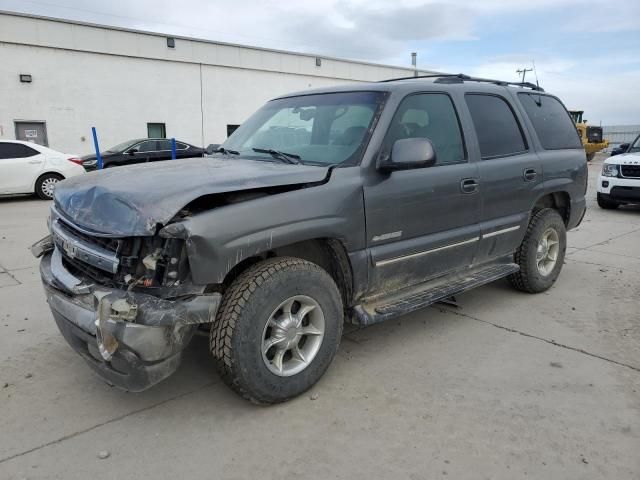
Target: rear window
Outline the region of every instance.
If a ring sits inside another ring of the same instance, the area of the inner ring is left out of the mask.
[[[518,97],[525,111],[531,122],[543,148],[548,150],[581,148],[582,145],[574,124],[568,113],[562,104],[555,98],[550,96],[533,93],[519,93]]]
[[[511,108],[505,99],[496,95],[478,94],[469,94],[465,96],[477,135],[482,158],[487,159],[512,155],[524,152],[527,148],[520,126]]]

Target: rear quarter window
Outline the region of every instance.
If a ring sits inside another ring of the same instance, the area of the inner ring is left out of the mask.
[[[525,111],[533,126],[537,136],[543,148],[547,150],[583,148],[579,137],[572,119],[560,101],[553,97],[546,95],[542,95],[535,93],[519,93],[518,97]]]

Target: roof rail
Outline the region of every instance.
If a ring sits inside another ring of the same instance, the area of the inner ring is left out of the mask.
[[[544,89],[538,85],[528,82],[514,82],[498,80],[473,77],[461,73],[459,74],[437,74],[423,75],[408,77],[402,77],[383,80],[378,83],[383,83],[396,81],[431,78],[436,78],[435,83],[462,83],[465,81],[481,82],[490,83],[502,86],[516,86],[529,88],[536,91],[544,92]]]

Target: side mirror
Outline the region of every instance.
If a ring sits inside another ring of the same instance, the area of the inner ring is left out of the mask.
[[[627,150],[629,149],[630,143],[623,143],[619,145],[619,148],[626,151]]]
[[[220,148],[220,144],[211,144],[206,147],[205,152],[210,155],[214,153]]]
[[[429,139],[423,138],[408,138],[395,141],[390,156],[378,164],[378,169],[382,171],[387,171],[402,170],[432,167],[436,162],[436,154],[432,143]]]
[[[133,148],[129,150],[126,152],[130,155],[135,155],[139,150],[137,148]]]

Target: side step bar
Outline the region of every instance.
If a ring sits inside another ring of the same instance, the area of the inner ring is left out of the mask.
[[[365,302],[354,307],[355,320],[359,325],[366,326],[384,321],[423,308],[460,293],[494,281],[519,271],[519,266],[513,263],[486,266],[452,277],[448,277],[439,283],[431,282],[402,291],[398,291],[387,297],[377,298],[369,302]]]

